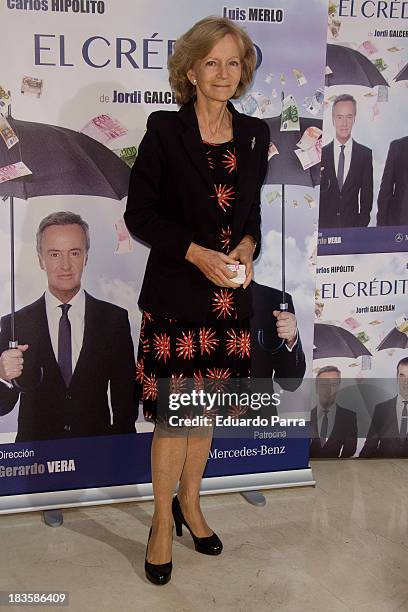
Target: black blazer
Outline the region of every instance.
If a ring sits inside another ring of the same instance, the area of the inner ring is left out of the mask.
[[[311,430],[310,453],[310,458],[336,458],[338,457],[345,458],[353,456],[356,450],[357,444],[357,420],[355,412],[340,406],[336,403],[336,413],[333,428],[325,444],[322,446],[318,431],[317,420],[317,407],[313,408],[311,412]]]
[[[399,431],[396,408],[397,397],[378,404],[375,407],[371,424],[365,443],[360,453],[359,457],[367,458],[378,457],[408,457],[408,439],[402,442],[399,438]]]
[[[86,293],[84,337],[81,351],[70,384],[67,389],[54,354],[49,333],[44,297],[18,311],[15,318],[17,336],[20,343],[29,344],[29,348],[24,354],[24,372],[17,382],[26,387],[30,386],[34,389],[20,394],[16,389],[9,389],[0,381],[0,416],[9,413],[20,398],[17,441],[27,441],[88,436],[134,433],[138,410],[135,395],[135,364],[133,344],[130,332],[127,311],[115,305],[98,300]],[[1,319],[0,344],[0,354],[8,348],[10,328],[10,314]],[[107,392],[109,382],[114,425],[111,426]],[[39,382],[39,366],[43,367],[44,373],[42,382],[36,388],[34,383]]]
[[[132,170],[126,211],[124,217],[127,226],[132,235],[151,246],[138,304],[142,309],[188,321],[204,321],[210,307],[211,294],[215,287],[197,267],[185,260],[185,255],[192,241],[206,248],[217,249],[216,223],[217,211],[209,199],[214,189],[192,100],[177,111],[156,111],[149,116],[145,135],[140,144],[138,155]],[[266,173],[269,132],[265,122],[238,112],[228,103],[233,119],[233,129],[237,158],[237,194],[232,231],[232,248],[236,246],[245,234],[253,235],[258,244],[254,257],[258,255],[261,238],[260,227],[260,190]],[[238,319],[251,314],[251,290],[236,289]]]
[[[334,161],[334,146],[333,141],[322,148],[322,164],[323,170],[321,180],[319,215],[319,228],[365,227],[369,224],[373,200],[373,173],[372,150],[354,141],[352,145],[352,153],[349,170],[341,192],[339,189]]]
[[[377,225],[401,225],[408,224],[408,137],[405,137],[391,142],[388,153],[386,162],[383,173],[378,199]]]

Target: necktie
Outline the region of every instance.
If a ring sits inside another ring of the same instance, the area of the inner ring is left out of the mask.
[[[61,317],[59,322],[58,343],[58,363],[64,380],[67,387],[68,387],[72,376],[72,357],[71,334],[71,325],[68,316],[68,311],[72,305],[68,304],[62,304],[58,306],[62,311]]]
[[[403,401],[403,407],[401,420],[400,437],[403,441],[407,436],[407,432],[408,406],[408,401]]]
[[[337,176],[338,184],[340,192],[343,188],[344,178],[345,156],[344,152],[345,146],[346,145],[341,145],[340,147],[341,151],[339,157]]]
[[[320,436],[322,447],[325,443],[327,438],[328,424],[328,411],[327,409],[323,411],[324,413],[322,420],[321,429],[321,434]]]

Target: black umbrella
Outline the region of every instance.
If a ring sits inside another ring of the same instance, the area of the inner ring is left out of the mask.
[[[121,200],[127,193],[131,169],[109,149],[95,140],[79,132],[57,126],[15,120],[11,115],[9,106],[8,122],[20,141],[8,150],[3,140],[0,149],[0,168],[22,161],[33,174],[4,182],[0,186],[0,196],[10,200],[10,250],[11,272],[11,330],[9,348],[16,348],[18,344],[15,331],[15,281],[14,258],[14,197],[25,199],[32,197],[48,195],[90,195]],[[22,389],[15,380],[14,385],[21,390],[28,390]]]
[[[383,339],[378,346],[376,350],[378,351],[395,348],[406,349],[408,348],[408,336],[394,327]]]
[[[341,45],[333,44],[327,44],[327,53],[326,64],[333,73],[326,75],[326,86],[341,85],[360,85],[372,88],[378,85],[382,85],[389,86],[379,70],[367,57],[358,51]]]
[[[364,355],[371,356],[371,352],[366,348],[362,342],[347,330],[335,325],[318,323],[314,327],[314,340],[313,359],[320,359],[334,357],[346,357],[355,358]]]
[[[11,117],[6,118],[19,139],[18,143],[9,149],[3,144],[0,148],[0,167],[23,161],[31,171],[31,175],[0,184],[0,196],[13,197],[24,199],[47,195],[88,195],[104,197],[120,200],[127,194],[130,174],[130,168],[116,155],[104,145],[82,133],[57,126],[16,120]]]
[[[273,156],[269,162],[265,184],[280,184],[282,189],[282,226],[281,230],[282,240],[281,246],[282,254],[282,299],[279,310],[289,310],[286,298],[286,268],[285,245],[285,188],[286,184],[314,187],[320,183],[320,164],[316,164],[307,170],[303,170],[302,164],[294,152],[297,148],[297,144],[305,130],[309,127],[315,127],[322,128],[322,119],[299,117],[300,131],[281,131],[281,116],[264,119],[269,128],[271,142],[277,147],[278,154]],[[285,340],[281,341],[276,348],[268,348],[263,341],[264,335],[263,330],[259,330],[259,342],[262,348],[271,352],[277,352],[284,344]],[[282,91],[282,103],[285,96]]]
[[[394,79],[396,82],[406,80],[408,80],[408,62],[399,72],[394,78]]]

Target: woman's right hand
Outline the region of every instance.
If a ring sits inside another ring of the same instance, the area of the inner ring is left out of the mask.
[[[205,248],[192,242],[185,256],[187,261],[198,267],[203,274],[212,282],[219,287],[224,287],[237,288],[241,286],[233,282],[233,278],[238,274],[227,269],[227,264],[237,264],[236,260],[221,252]]]

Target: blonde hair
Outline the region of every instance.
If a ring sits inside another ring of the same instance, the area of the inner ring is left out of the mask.
[[[213,47],[225,36],[229,34],[235,38],[239,47],[242,65],[241,79],[232,98],[239,98],[251,83],[256,65],[256,53],[252,41],[246,32],[229,19],[215,16],[208,16],[195,24],[175,42],[173,54],[168,58],[169,82],[178,104],[188,103],[195,95],[195,86],[188,80],[187,73],[194,65],[196,61],[202,59],[208,55]]]

